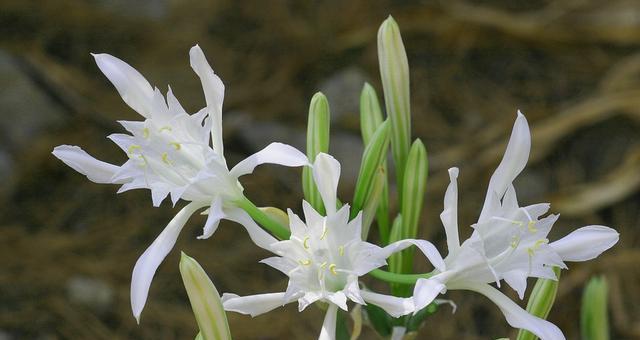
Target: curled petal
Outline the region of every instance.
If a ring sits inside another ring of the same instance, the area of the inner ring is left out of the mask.
[[[286,144],[274,142],[270,144],[259,152],[255,153],[239,163],[231,169],[230,174],[236,178],[246,174],[252,173],[258,165],[269,163],[270,164],[277,164],[289,167],[297,167],[307,165],[309,165],[308,159],[303,153],[291,146]]]
[[[224,310],[236,312],[254,317],[267,312],[291,302],[284,299],[285,293],[281,292],[279,293],[272,293],[243,296],[241,297],[235,294],[225,293],[223,294],[222,299]]]
[[[363,290],[360,293],[363,299],[367,302],[375,305],[383,309],[390,315],[396,318],[414,312],[416,309],[412,298],[404,298],[381,294]]]
[[[215,231],[217,230],[220,220],[226,217],[222,208],[222,199],[218,195],[212,202],[208,212],[208,216],[203,229],[203,235],[196,237],[199,239],[206,239],[212,236]]]
[[[444,199],[444,209],[440,216],[442,222],[445,229],[447,244],[449,253],[456,252],[460,245],[458,230],[458,210],[457,206],[458,202],[458,196],[457,179],[459,172],[458,168],[449,168],[448,172],[450,179],[450,183],[446,191]]]
[[[96,183],[106,184],[109,183],[123,184],[125,181],[112,182],[112,179],[119,168],[118,166],[101,161],[96,159],[77,146],[63,145],[54,148],[52,154],[69,166],[78,172],[84,175],[90,180]]]
[[[440,271],[445,271],[446,266],[444,261],[442,257],[435,246],[431,243],[425,240],[405,239],[390,244],[382,249],[380,254],[383,254],[385,258],[390,256],[392,254],[398,252],[407,248],[412,245],[415,245],[427,258],[431,262],[434,267]]]
[[[225,87],[221,80],[214,72],[207,61],[201,48],[197,44],[191,48],[189,52],[191,67],[200,78],[204,92],[207,105],[207,111],[212,122],[211,132],[213,148],[218,155],[223,155],[222,128],[222,108],[224,97],[224,93]]]
[[[479,293],[485,296],[498,306],[504,315],[507,321],[512,327],[517,328],[525,329],[536,335],[542,340],[564,340],[565,338],[561,330],[552,323],[543,319],[531,315],[498,290],[487,284],[467,283],[459,283],[448,288],[453,289],[458,289],[471,290]]]
[[[331,215],[336,212],[337,190],[341,169],[340,163],[332,156],[324,153],[320,153],[316,157],[313,167],[313,177],[323,201],[327,215]]]
[[[580,228],[574,231],[561,239],[550,244],[551,247],[559,254],[563,261],[577,262],[590,260],[596,257],[616,244],[619,238],[619,233],[615,230],[605,226],[593,225]]]
[[[276,239],[256,224],[250,216],[243,210],[239,208],[231,208],[225,211],[226,217],[227,219],[243,225],[250,237],[253,242],[258,246],[264,249],[270,250],[272,245],[279,241]]]
[[[150,117],[152,113],[152,103],[154,95],[154,90],[146,79],[136,70],[125,62],[115,57],[108,54],[92,54],[99,68],[115,87],[127,105],[144,117]]]
[[[531,138],[528,124],[526,119],[522,113],[518,111],[516,120],[514,124],[511,136],[502,160],[492,176],[489,185],[483,208],[478,223],[483,222],[490,217],[491,213],[489,208],[490,206],[489,202],[494,194],[499,200],[503,197],[508,187],[525,167],[529,156],[531,143]]]
[[[437,280],[435,279],[418,279],[414,288],[414,294],[413,298],[415,305],[415,314],[419,311],[424,308],[432,302],[433,302],[438,295],[446,291],[446,286]]]
[[[200,203],[192,202],[186,206],[174,217],[160,234],[138,259],[134,267],[132,275],[131,292],[131,304],[133,313],[138,323],[147,298],[150,285],[157,268],[167,255],[174,245],[180,232],[192,214],[204,205]]]

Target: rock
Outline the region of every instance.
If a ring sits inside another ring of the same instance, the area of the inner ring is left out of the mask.
[[[82,276],[74,276],[66,283],[67,294],[70,301],[87,306],[96,311],[101,312],[105,311],[109,308],[113,301],[114,295],[113,289],[106,283],[98,279]]]
[[[331,112],[332,124],[338,123],[338,124],[353,120],[359,120],[359,101],[361,91],[368,78],[364,71],[356,67],[351,66],[337,72],[325,80],[321,82],[320,89],[325,95],[329,101]]]

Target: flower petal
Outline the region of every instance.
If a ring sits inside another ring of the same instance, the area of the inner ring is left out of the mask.
[[[101,161],[96,159],[77,146],[63,145],[54,148],[52,154],[69,166],[78,172],[84,175],[90,180],[96,183],[106,184],[110,183],[119,184],[125,183],[125,181],[120,181],[112,182],[111,180],[119,168],[118,166]]]
[[[216,153],[223,155],[222,126],[222,108],[225,88],[223,82],[214,72],[207,61],[203,52],[199,46],[195,45],[189,51],[191,67],[200,78],[204,92],[207,105],[207,109],[209,116],[212,121],[212,127],[211,132],[213,148]]]
[[[421,310],[434,301],[437,296],[442,293],[446,292],[446,286],[439,281],[435,279],[418,279],[414,288],[414,294],[413,298],[415,305],[415,309],[414,314]]]
[[[507,321],[512,327],[517,328],[525,329],[536,335],[542,340],[564,340],[565,338],[562,332],[557,326],[550,322],[532,315],[527,312],[498,290],[487,284],[467,283],[457,283],[455,287],[451,285],[450,289],[458,289],[471,290],[479,293],[487,297],[498,306],[504,315]]]
[[[450,183],[446,191],[444,199],[444,209],[440,216],[442,222],[445,229],[448,251],[450,253],[457,251],[460,245],[458,230],[458,196],[457,179],[459,172],[458,168],[453,167],[448,170],[450,179]]]
[[[326,294],[326,299],[330,301],[333,304],[337,306],[346,311],[348,310],[347,305],[347,298],[345,294],[343,292],[339,291],[340,292],[330,293]]]
[[[616,230],[605,226],[596,225],[592,225],[577,229],[565,237],[550,244],[551,247],[559,254],[563,261],[567,261],[574,262],[591,260],[610,248],[618,242],[619,234]]]
[[[516,120],[514,124],[511,136],[502,160],[492,176],[490,180],[484,205],[478,221],[480,223],[491,217],[488,203],[494,193],[500,200],[509,186],[524,168],[527,162],[529,155],[531,143],[531,137],[528,124],[526,119],[522,113],[518,111]]]
[[[250,237],[253,242],[258,246],[264,249],[270,250],[272,245],[279,241],[276,239],[256,224],[250,216],[243,210],[239,208],[232,208],[224,211],[227,219],[243,225]]]
[[[222,300],[225,310],[236,312],[254,317],[261,314],[268,312],[278,307],[280,307],[290,302],[284,299],[285,292],[281,292],[279,293],[272,293],[243,296],[241,297],[235,294],[223,293]]]
[[[381,254],[385,254],[385,258],[390,256],[392,254],[398,252],[407,248],[412,245],[415,245],[427,258],[435,268],[442,272],[446,269],[445,263],[442,257],[435,246],[431,243],[425,240],[405,239],[393,243],[381,249]]]
[[[147,298],[150,285],[157,268],[173,247],[180,232],[192,214],[204,205],[200,203],[192,202],[183,208],[169,223],[149,247],[145,251],[136,262],[133,270],[131,286],[131,304],[133,313],[138,323]]]
[[[220,196],[217,196],[212,202],[208,212],[208,216],[203,229],[203,235],[196,237],[199,239],[207,239],[212,236],[217,229],[219,224],[220,220],[226,217],[222,208],[222,200]]]
[[[297,167],[307,165],[309,165],[308,159],[303,153],[291,146],[286,144],[274,142],[270,144],[260,151],[255,153],[242,161],[232,168],[230,172],[233,177],[239,177],[253,172],[255,168],[259,165],[267,163],[270,164],[277,164],[289,167]]]
[[[125,62],[115,57],[108,54],[92,54],[99,68],[115,87],[127,105],[146,118],[150,117],[152,112],[152,100],[154,96],[154,90],[146,79],[136,70]]]
[[[503,278],[508,285],[513,288],[517,292],[520,299],[523,300],[524,296],[526,290],[528,273],[524,270],[517,269],[503,273]]]
[[[375,305],[383,309],[390,315],[396,318],[414,312],[416,309],[412,298],[404,298],[381,294],[375,293],[370,291],[366,291],[362,290],[360,293],[363,299],[367,302]]]
[[[325,153],[319,153],[316,157],[313,167],[313,174],[314,180],[322,198],[328,216],[333,214],[336,212],[337,190],[341,169],[340,163],[333,157]]]
[[[320,334],[318,340],[334,340],[336,337],[336,326],[337,310],[337,306],[333,304],[329,304],[324,320]]]

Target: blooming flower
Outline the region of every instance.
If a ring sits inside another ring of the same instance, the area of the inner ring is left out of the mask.
[[[208,217],[201,238],[208,238],[214,233],[220,220],[224,218],[238,222],[244,226],[252,239],[258,246],[266,247],[276,240],[257,225],[235,202],[244,199],[242,187],[238,181],[239,176],[251,173],[258,164],[270,163],[291,166],[302,166],[308,164],[306,156],[291,146],[279,143],[273,143],[239,163],[229,171],[223,152],[221,114],[225,86],[209,65],[200,47],[196,45],[189,50],[191,66],[201,80],[207,106],[192,116],[184,110],[169,88],[165,99],[158,88],[153,89],[147,80],[135,69],[120,59],[107,54],[94,54],[97,65],[115,87],[127,105],[144,117],[145,121],[119,121],[130,134],[113,134],[108,137],[130,157],[123,165],[118,166],[95,159],[77,146],[62,145],[55,148],[53,154],[75,170],[85,175],[93,182],[123,184],[118,192],[141,188],[150,189],[154,206],[158,206],[169,194],[174,205],[181,199],[189,202],[172,220],[163,231],[137,261],[132,276],[131,298],[133,313],[138,321],[146,300],[150,284],[158,266],[172,248],[181,230],[191,215],[200,209],[208,207]]]
[[[593,259],[616,243],[619,235],[615,230],[604,226],[587,226],[576,230],[558,241],[549,242],[548,234],[559,215],[542,216],[549,210],[549,203],[536,204],[523,207],[519,206],[512,182],[525,167],[530,151],[530,133],[525,116],[519,112],[503,159],[491,178],[482,211],[470,238],[460,244],[458,234],[457,211],[457,186],[458,168],[449,169],[450,183],[445,194],[443,211],[441,217],[447,235],[448,256],[444,259],[446,270],[436,270],[431,278],[418,280],[413,293],[417,310],[427,305],[439,294],[449,289],[472,290],[484,295],[493,301],[501,310],[511,326],[529,330],[543,340],[548,339],[565,339],[560,329],[548,321],[530,315],[498,290],[488,284],[495,281],[499,288],[501,279],[518,292],[520,299],[524,297],[528,277],[556,279],[552,266],[566,268],[565,261],[584,261]]]
[[[359,304],[373,303],[384,309],[391,315],[397,317],[413,312],[415,308],[412,298],[402,298],[380,294],[359,289],[358,277],[386,264],[386,257],[411,245],[415,245],[437,266],[444,269],[441,259],[434,246],[424,240],[403,240],[382,248],[362,240],[361,232],[362,224],[362,212],[349,222],[349,206],[345,204],[338,211],[336,194],[340,171],[340,164],[332,157],[321,152],[316,158],[313,167],[313,177],[324,203],[327,215],[322,217],[308,202],[303,200],[304,222],[290,210],[288,210],[291,234],[290,239],[275,243],[270,248],[277,256],[260,261],[280,271],[290,278],[286,292],[262,294],[241,297],[234,294],[223,294],[222,300],[226,310],[255,316],[269,311],[277,307],[297,300],[300,312],[317,300],[329,303],[319,339],[333,339],[335,335],[336,314],[338,307],[347,311],[347,299]]]

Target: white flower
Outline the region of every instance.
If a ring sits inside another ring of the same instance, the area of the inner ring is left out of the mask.
[[[554,242],[549,242],[548,234],[559,215],[542,216],[549,210],[549,203],[536,204],[524,207],[519,206],[512,182],[525,167],[530,149],[530,133],[525,116],[519,112],[503,159],[491,178],[483,208],[477,223],[473,225],[474,231],[467,241],[459,243],[457,216],[457,184],[458,168],[448,170],[451,182],[445,194],[444,207],[441,217],[446,232],[449,255],[444,259],[446,270],[436,270],[434,276],[428,279],[420,279],[415,286],[414,297],[417,310],[427,305],[439,294],[449,289],[473,290],[484,295],[497,304],[512,327],[527,329],[542,339],[564,339],[562,332],[552,323],[531,315],[488,283],[496,282],[499,288],[502,279],[518,292],[520,299],[524,297],[528,277],[556,279],[552,266],[566,267],[563,261],[584,261],[593,259],[616,243],[619,235],[615,230],[602,226],[589,226],[581,228]]]
[[[145,303],[152,278],[158,266],[174,245],[180,231],[191,215],[200,209],[208,207],[208,217],[201,238],[208,238],[214,233],[220,220],[224,218],[238,222],[246,228],[251,238],[258,246],[267,247],[276,240],[255,224],[245,212],[233,203],[244,198],[243,189],[238,180],[240,176],[251,173],[258,164],[270,163],[291,166],[301,166],[309,164],[306,156],[291,146],[279,143],[273,143],[244,160],[229,170],[223,153],[221,113],[225,86],[209,65],[200,47],[196,45],[189,50],[191,66],[201,80],[207,106],[195,114],[190,116],[182,107],[169,88],[166,99],[157,88],[153,89],[147,80],[131,66],[119,59],[107,54],[94,54],[98,66],[116,88],[127,105],[144,117],[145,121],[119,121],[130,134],[113,134],[108,137],[125,152],[129,158],[123,165],[118,166],[97,160],[77,146],[62,145],[55,148],[53,154],[75,170],[85,175],[93,182],[122,184],[119,192],[141,188],[150,189],[154,206],[158,206],[169,194],[174,205],[180,199],[191,202],[182,209],[138,260],[133,271],[131,295],[133,313],[138,320]]]
[[[335,323],[337,307],[347,311],[347,299],[359,304],[373,303],[386,310],[390,315],[397,317],[413,312],[415,307],[411,298],[402,298],[380,294],[359,289],[358,277],[386,264],[386,259],[390,254],[414,244],[434,262],[443,265],[435,247],[426,241],[404,240],[382,248],[362,240],[361,233],[362,216],[360,212],[353,220],[349,221],[349,206],[345,204],[341,209],[336,209],[336,194],[340,171],[340,164],[331,156],[321,153],[317,157],[313,167],[313,176],[325,206],[327,216],[322,216],[304,200],[303,207],[306,223],[290,210],[288,211],[290,223],[291,239],[278,242],[271,246],[271,251],[278,255],[261,261],[290,277],[286,292],[254,295],[241,297],[234,294],[223,294],[224,309],[254,316],[267,312],[277,307],[297,300],[300,312],[317,300],[329,303],[322,330],[319,339],[333,339],[335,335]],[[436,254],[438,258],[432,258],[430,254]]]

